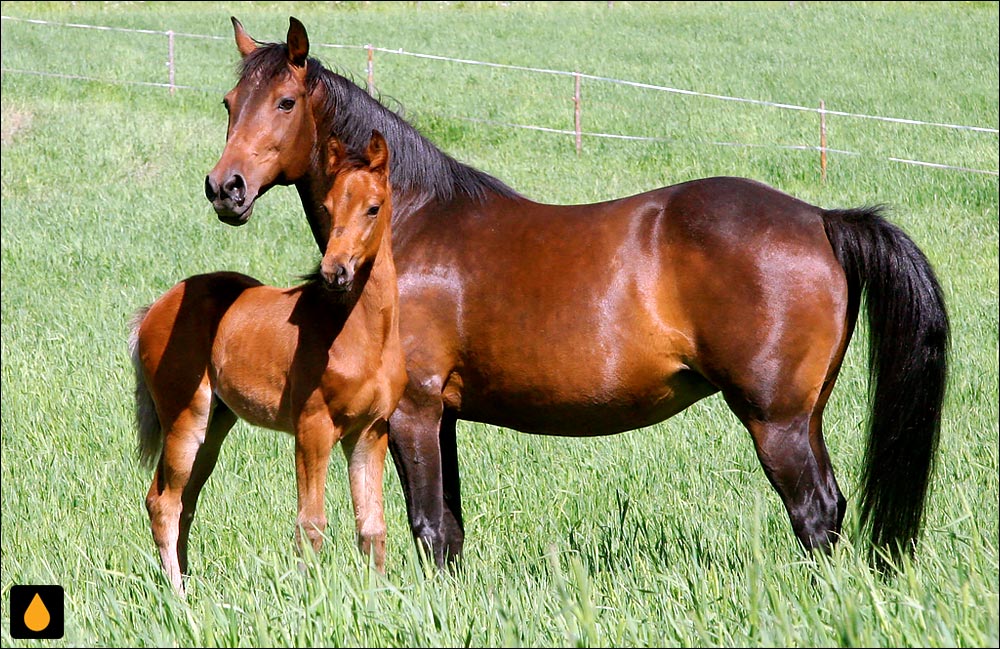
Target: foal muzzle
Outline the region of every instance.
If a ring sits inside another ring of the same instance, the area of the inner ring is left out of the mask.
[[[354,269],[351,264],[333,263],[328,264],[325,262],[321,265],[320,274],[324,281],[324,285],[328,290],[339,291],[348,291],[352,286],[354,275]]]

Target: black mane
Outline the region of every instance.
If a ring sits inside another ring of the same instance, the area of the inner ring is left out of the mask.
[[[436,147],[403,118],[380,103],[354,82],[325,68],[317,59],[307,58],[307,86],[310,92],[322,83],[325,90],[325,103],[319,128],[321,137],[335,136],[350,149],[364,150],[370,139],[372,130],[377,129],[384,135],[392,153],[391,178],[395,195],[408,197],[407,203],[422,203],[433,198],[446,202],[462,194],[480,200],[492,193],[514,198],[520,194],[495,177],[456,160]],[[283,43],[262,44],[242,61],[240,73],[241,83],[257,76],[265,78],[289,74],[287,45]]]

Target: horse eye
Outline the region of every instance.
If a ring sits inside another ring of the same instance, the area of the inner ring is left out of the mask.
[[[374,205],[368,208],[367,214],[368,216],[373,217],[377,216],[380,209],[380,205]]]
[[[287,112],[291,111],[295,104],[295,100],[290,98],[284,98],[279,102],[278,107],[281,111]]]

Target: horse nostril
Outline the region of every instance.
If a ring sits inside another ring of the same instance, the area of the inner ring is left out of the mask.
[[[234,174],[222,185],[221,192],[224,198],[228,198],[238,205],[242,205],[245,199],[246,186],[243,177],[238,174]]]
[[[348,268],[342,264],[337,264],[330,268],[323,268],[322,274],[327,286],[334,289],[343,290],[347,288],[351,283],[352,279],[352,275]]]
[[[205,183],[205,193],[206,197],[210,202],[214,202],[218,196],[218,192],[212,181],[210,176],[206,176]]]

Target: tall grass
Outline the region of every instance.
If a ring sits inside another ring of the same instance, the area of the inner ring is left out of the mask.
[[[6,647],[35,644],[10,638],[8,592],[15,584],[60,583],[67,591],[66,637],[52,645],[639,646],[998,646],[998,583],[998,420],[998,177],[891,162],[896,157],[996,171],[997,135],[829,116],[829,146],[861,155],[831,155],[827,181],[820,182],[817,154],[773,145],[818,145],[817,115],[584,81],[583,130],[660,137],[657,142],[586,138],[579,157],[570,136],[511,128],[481,120],[572,129],[572,78],[376,54],[377,91],[443,149],[547,203],[591,202],[716,173],[752,177],[825,207],[883,203],[934,263],[945,292],[954,328],[951,375],[938,464],[918,554],[891,580],[870,573],[848,512],[848,536],[830,558],[804,559],[738,421],[716,396],[657,426],[607,438],[548,438],[462,421],[458,436],[467,536],[464,566],[455,575],[424,571],[414,552],[395,470],[387,469],[388,575],[372,575],[355,550],[344,460],[335,455],[328,488],[329,542],[301,568],[292,542],[295,496],[292,439],[238,423],[203,495],[192,535],[190,596],[179,602],[163,581],[142,502],[151,477],[135,462],[131,372],[126,347],[128,316],[186,275],[229,268],[284,286],[315,263],[315,247],[293,189],[276,188],[260,201],[250,224],[237,229],[219,224],[202,193],[204,177],[222,150],[226,130],[221,98],[235,80],[229,11],[214,3],[4,3],[4,16],[220,36],[219,40],[177,37],[177,83],[197,89],[176,91],[112,81],[165,81],[166,42],[158,36],[2,21],[2,369],[0,638]],[[364,84],[366,52],[318,45],[343,43],[590,74],[711,93],[884,116],[997,128],[998,118],[998,8],[996,3],[259,3],[233,7],[252,36],[283,40],[289,13],[304,21],[321,60]],[[856,501],[867,385],[864,335],[858,334],[828,409],[824,426],[838,478],[852,504]],[[33,70],[102,80],[39,76],[9,70]]]

